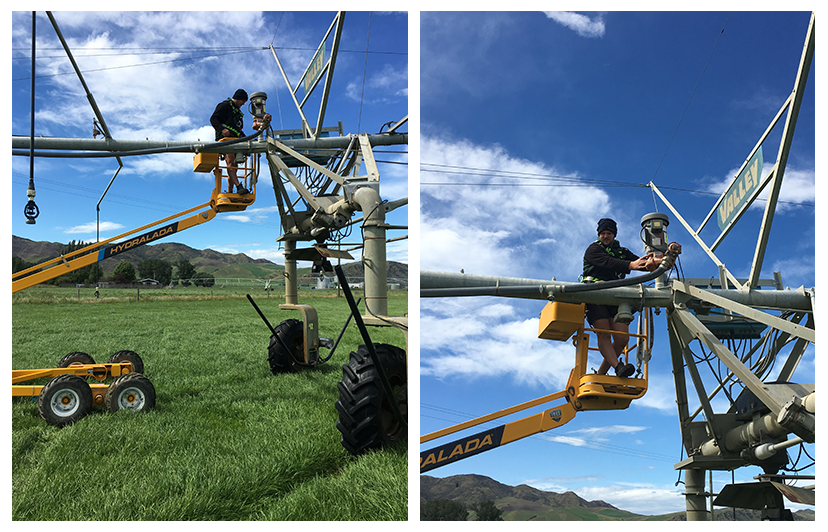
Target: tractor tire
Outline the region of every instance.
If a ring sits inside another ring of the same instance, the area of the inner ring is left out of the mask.
[[[378,360],[372,360],[366,345],[361,345],[356,352],[351,352],[348,364],[342,366],[344,379],[338,384],[339,398],[335,405],[340,415],[336,425],[341,434],[341,443],[346,450],[355,455],[361,454],[368,450],[380,448],[408,438],[406,428],[398,422],[393,410],[394,402],[398,405],[404,418],[407,422],[407,385],[406,354],[404,350],[392,345],[382,344],[374,344]],[[375,363],[382,363],[395,397],[386,397]]]
[[[62,427],[76,422],[90,411],[93,399],[90,386],[82,377],[69,374],[53,377],[43,388],[38,398],[38,409],[42,418],[51,425]]]
[[[143,411],[154,407],[156,399],[156,393],[154,387],[149,380],[143,374],[132,372],[117,377],[108,388],[106,393],[105,402],[107,409],[111,412],[115,412],[122,409],[137,412]]]
[[[71,352],[62,358],[58,363],[58,368],[66,368],[72,365],[95,364],[93,358],[88,354],[84,352]]]
[[[304,362],[304,344],[303,321],[295,319],[289,319],[280,323],[275,329],[276,335],[271,335],[268,350],[268,361],[271,372],[275,375],[297,372],[302,368],[299,363]]]
[[[144,374],[144,365],[140,356],[132,350],[120,350],[115,353],[109,358],[108,363],[128,362],[132,364],[133,372],[135,373]]]

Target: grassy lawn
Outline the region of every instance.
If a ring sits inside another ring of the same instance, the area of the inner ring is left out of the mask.
[[[407,520],[407,461],[405,444],[354,458],[340,445],[335,407],[342,366],[362,341],[353,321],[329,363],[295,374],[271,375],[266,358],[270,332],[243,295],[250,289],[225,290],[204,288],[142,290],[138,302],[134,290],[101,290],[101,299],[95,300],[90,289],[83,289],[79,300],[76,288],[32,287],[13,296],[12,368],[53,368],[67,352],[84,351],[103,363],[116,351],[129,348],[140,355],[158,396],[155,409],[143,413],[109,412],[99,407],[75,424],[59,430],[41,420],[35,400],[24,398],[12,399],[12,519],[21,520]],[[335,298],[335,291],[300,291],[300,302],[316,306],[321,337],[336,338],[349,312],[345,298]],[[251,294],[274,327],[285,318],[301,318],[299,313],[277,309],[284,299],[274,292],[268,299],[263,291]],[[403,334],[395,329],[368,328],[373,341],[405,347]],[[389,292],[389,314],[402,315],[407,309],[407,291]]]

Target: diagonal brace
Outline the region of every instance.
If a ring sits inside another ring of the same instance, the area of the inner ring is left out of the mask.
[[[782,408],[767,391],[763,382],[752,372],[729,350],[719,341],[717,337],[702,324],[689,310],[676,308],[674,315],[677,323],[685,327],[693,337],[698,339],[709,347],[724,364],[755,394],[757,398],[769,408],[774,415],[778,415]]]
[[[802,339],[815,343],[815,330],[810,328],[798,325],[776,316],[773,316],[745,305],[735,302],[726,298],[692,286],[684,282],[674,281],[673,285],[674,289],[717,306],[734,312],[748,318]]]

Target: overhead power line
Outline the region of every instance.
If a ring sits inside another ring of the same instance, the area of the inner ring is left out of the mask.
[[[85,73],[97,72],[154,65],[179,62],[194,61],[212,57],[217,57],[229,55],[233,55],[243,53],[249,53],[253,51],[259,51],[259,49],[252,49],[250,50],[234,51],[225,53],[204,55],[193,57],[178,58],[166,60],[131,64],[89,69],[83,69],[82,72]],[[66,75],[75,74],[74,70],[60,73],[48,75],[37,75],[36,79],[55,77]],[[11,81],[17,81],[30,80],[31,76],[21,78],[15,78]]]
[[[421,163],[421,172],[458,175],[466,175],[487,178],[522,179],[539,181],[534,183],[452,181],[448,182],[421,181],[420,185],[429,186],[468,186],[501,187],[619,187],[646,188],[647,184],[640,184],[611,180],[589,179],[577,177],[527,172],[505,171],[500,170],[431,163]],[[664,186],[659,186],[660,189],[671,190],[696,194],[719,196],[719,192],[706,191]],[[816,207],[814,203],[809,203],[778,200],[779,203],[797,206]],[[756,198],[760,201],[764,201],[764,198]]]

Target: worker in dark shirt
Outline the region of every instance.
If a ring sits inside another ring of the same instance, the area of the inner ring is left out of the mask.
[[[219,103],[216,107],[210,119],[210,123],[215,129],[217,142],[223,138],[238,138],[243,136],[243,115],[241,108],[248,99],[247,93],[242,89],[238,89],[232,97]],[[248,190],[239,183],[236,174],[235,161],[236,157],[234,153],[228,153],[224,155],[228,168],[228,192],[232,193],[235,185],[238,194],[249,194]]]
[[[659,265],[662,259],[650,254],[640,258],[626,248],[622,247],[616,239],[617,227],[615,220],[604,218],[598,221],[598,239],[587,248],[584,257],[582,282],[598,282],[622,279],[633,270],[652,271]],[[619,358],[628,344],[628,336],[624,334],[614,335],[610,333],[596,332],[599,350],[604,358],[597,374],[606,374],[611,367],[615,369],[616,375],[620,377],[630,377],[635,371],[633,364],[624,364]],[[592,328],[628,333],[628,323],[616,323],[614,318],[619,307],[610,305],[586,304],[587,319]]]

